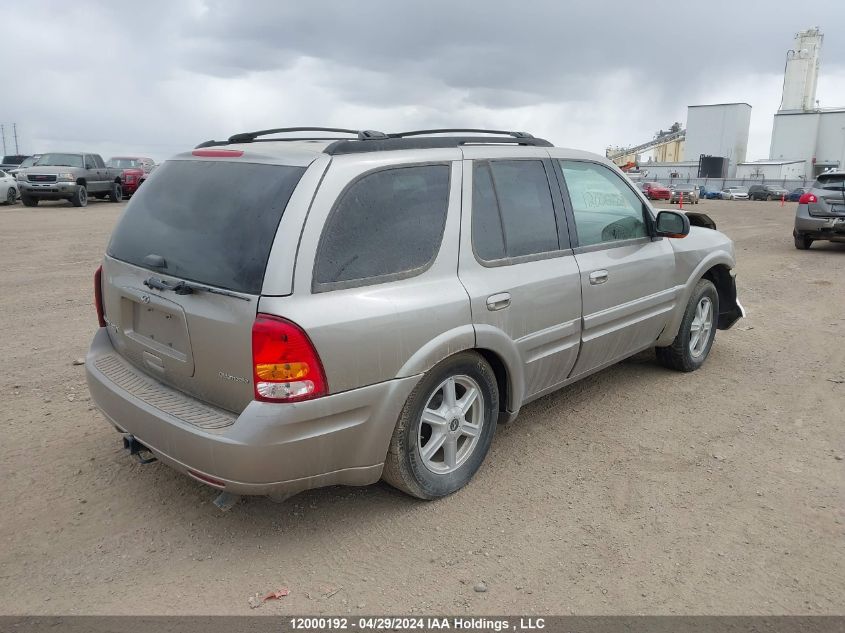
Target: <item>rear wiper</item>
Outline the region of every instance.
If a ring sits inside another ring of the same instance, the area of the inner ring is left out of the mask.
[[[184,281],[180,281],[174,284],[171,284],[157,277],[151,277],[143,281],[144,285],[152,289],[169,291],[173,291],[178,295],[188,295],[198,291],[211,293],[243,300],[248,302],[252,299],[234,293]]]

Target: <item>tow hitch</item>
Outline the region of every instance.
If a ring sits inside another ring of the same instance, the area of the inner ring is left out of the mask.
[[[141,464],[148,464],[157,461],[157,459],[147,447],[140,442],[131,434],[123,434],[123,440],[124,448],[128,450],[130,455],[135,456]],[[140,454],[149,452],[150,456],[145,458]]]

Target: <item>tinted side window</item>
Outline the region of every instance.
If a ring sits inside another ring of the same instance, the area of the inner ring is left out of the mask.
[[[101,157],[98,155],[94,155],[92,156],[95,166],[99,168],[104,168],[105,164]]]
[[[616,173],[601,165],[593,163],[573,161],[559,161],[569,194],[574,215],[579,245],[583,246],[648,236],[648,232],[644,217],[643,203]]]
[[[552,252],[560,249],[554,209],[548,180],[542,160],[523,160],[507,161],[476,162],[474,169],[474,179],[472,230],[473,245],[477,255],[482,259],[489,260]]]
[[[362,176],[342,193],[327,221],[318,249],[314,271],[314,284],[330,284],[343,283],[348,286],[374,278],[420,270],[432,262],[439,249],[447,215],[450,167],[446,165],[421,165],[381,170]]]
[[[499,206],[495,195],[489,163],[484,162],[475,162],[473,170],[472,233],[472,241],[475,252],[481,259],[490,261],[504,258],[506,254],[504,242],[504,237]]]

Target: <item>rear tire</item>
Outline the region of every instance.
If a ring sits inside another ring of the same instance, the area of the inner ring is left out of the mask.
[[[123,194],[122,185],[117,182],[113,183],[110,191],[108,195],[110,202],[121,202],[123,199]]]
[[[87,206],[88,200],[88,196],[87,189],[85,185],[78,185],[76,190],[73,195],[70,199],[71,204],[75,207],[83,207]]]
[[[684,372],[690,372],[699,368],[705,361],[713,344],[717,327],[719,311],[719,299],[717,291],[713,283],[706,279],[701,279],[696,285],[690,298],[676,338],[670,346],[656,348],[657,359],[660,363],[669,368]]]
[[[36,198],[25,195],[21,195],[21,201],[25,207],[34,207],[38,206],[39,200]]]
[[[814,240],[808,236],[801,234],[794,234],[794,244],[796,249],[803,250],[808,250],[811,246]]]
[[[441,362],[425,374],[408,397],[392,435],[382,477],[390,485],[414,497],[429,500],[446,496],[465,486],[480,467],[488,451],[496,429],[499,406],[497,382],[492,369],[485,359],[475,352],[462,352]]]

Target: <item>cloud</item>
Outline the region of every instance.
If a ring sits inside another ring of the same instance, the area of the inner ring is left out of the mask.
[[[845,105],[845,2],[802,6],[800,24],[795,22],[794,5],[785,0],[707,3],[707,7],[673,1],[577,3],[505,0],[455,2],[443,0],[383,0],[284,2],[181,1],[149,0],[138,5],[80,0],[71,12],[63,2],[17,3],[4,7],[4,50],[15,51],[15,58],[0,67],[3,123],[17,122],[24,152],[84,148],[105,153],[143,153],[161,159],[211,137],[220,138],[242,130],[293,125],[332,125],[392,130],[440,126],[489,126],[530,131],[560,144],[602,153],[606,146],[638,144],[675,121],[685,121],[687,104],[745,100],[753,105],[749,158],[766,157],[772,117],[779,103],[784,56],[796,30],[818,24],[825,33],[819,97],[823,105]],[[41,16],[59,14],[63,20],[44,20]]]

